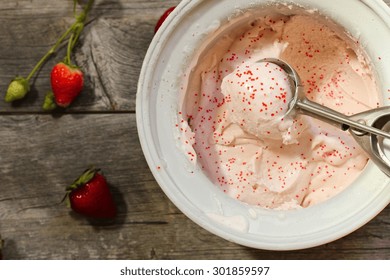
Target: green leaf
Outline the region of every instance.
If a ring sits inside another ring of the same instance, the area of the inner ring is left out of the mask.
[[[99,170],[94,168],[89,168],[91,169],[88,169],[78,178],[73,182],[73,184],[67,187],[66,190],[69,191],[73,190],[89,182],[95,175]]]

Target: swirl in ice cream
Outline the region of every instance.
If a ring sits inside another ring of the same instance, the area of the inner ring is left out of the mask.
[[[178,127],[180,134],[179,140],[191,161],[198,164],[213,182],[227,194],[241,201],[267,208],[281,208],[286,209],[309,206],[323,201],[339,193],[354,181],[366,166],[368,158],[349,134],[318,120],[302,115],[292,118],[283,118],[292,94],[284,73],[275,65],[256,63],[266,57],[280,58],[293,66],[301,78],[307,98],[345,114],[349,115],[379,106],[379,97],[370,67],[357,42],[328,22],[312,14],[276,15],[259,18],[248,23],[245,28],[238,28],[237,33],[232,32],[223,36],[201,53],[188,79],[182,99]]]

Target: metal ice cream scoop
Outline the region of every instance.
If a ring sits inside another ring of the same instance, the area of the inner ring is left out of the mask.
[[[282,60],[273,58],[266,58],[257,62],[267,62],[275,64],[279,66],[286,72],[290,79],[291,85],[293,92],[293,97],[289,104],[289,108],[286,115],[290,115],[296,113],[304,114],[321,120],[334,125],[344,131],[348,130],[358,143],[368,154],[372,160],[386,175],[390,176],[390,161],[383,150],[384,138],[390,139],[390,133],[383,130],[390,119],[390,106],[378,108],[370,110],[350,116],[348,116],[312,101],[307,99],[299,76],[292,66]]]

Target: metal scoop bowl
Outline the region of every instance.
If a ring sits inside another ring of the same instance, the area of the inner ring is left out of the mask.
[[[257,62],[266,62],[275,64],[282,68],[290,78],[291,88],[293,91],[293,97],[289,104],[289,108],[286,115],[296,114],[299,113],[313,117],[334,125],[344,131],[348,130],[362,148],[366,151],[373,162],[388,176],[390,176],[390,161],[383,148],[385,139],[390,139],[390,134],[382,129],[390,125],[386,125],[390,120],[390,106],[378,108],[370,110],[350,116],[348,116],[312,101],[307,99],[299,76],[292,66],[282,60],[273,58],[266,58]]]

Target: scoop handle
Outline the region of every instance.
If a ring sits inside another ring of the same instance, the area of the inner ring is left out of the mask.
[[[390,134],[383,131],[379,129],[372,127],[351,119],[347,116],[334,110],[311,101],[306,98],[299,98],[296,103],[296,107],[300,109],[301,113],[311,116],[331,124],[339,127],[343,130],[348,130],[350,127],[354,129],[390,139]]]

